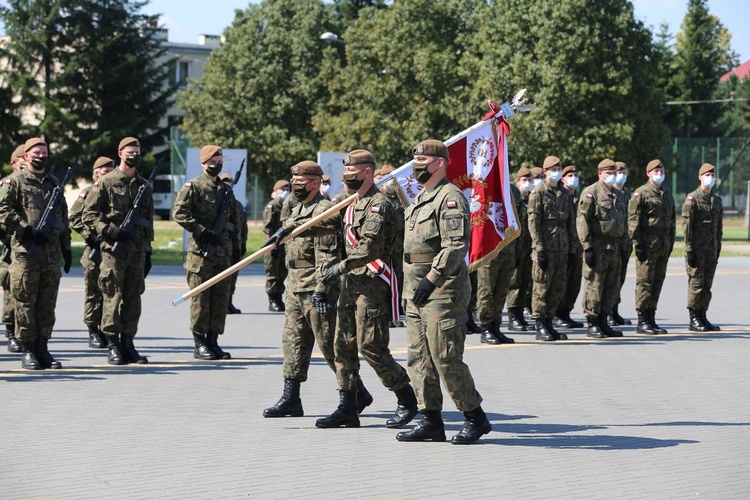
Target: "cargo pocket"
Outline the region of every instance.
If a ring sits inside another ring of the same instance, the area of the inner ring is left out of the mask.
[[[447,318],[438,321],[438,327],[439,331],[437,340],[440,354],[442,359],[460,359],[463,354],[466,330],[465,329],[466,317],[464,317],[464,322],[460,322],[460,318]]]

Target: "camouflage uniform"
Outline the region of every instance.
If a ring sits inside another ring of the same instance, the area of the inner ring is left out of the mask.
[[[617,296],[615,302],[615,306],[621,302],[621,290],[624,284],[627,274],[627,268],[632,251],[633,244],[628,231],[626,230],[621,239],[620,254],[620,279],[619,286],[617,289]],[[613,191],[617,196],[617,200],[621,207],[621,211],[625,214],[627,214],[629,204],[632,194],[630,190],[624,186],[621,190],[614,188]]]
[[[269,297],[274,296],[280,298],[284,292],[284,281],[287,275],[287,270],[284,265],[285,255],[285,246],[281,246],[274,251],[267,253],[264,258],[266,274],[266,280],[265,289]],[[283,200],[277,197],[272,200],[266,205],[263,215],[263,232],[268,237],[274,234],[281,226],[281,215]]]
[[[470,411],[479,407],[482,401],[468,367],[463,361],[463,357],[470,288],[469,278],[465,262],[470,231],[468,203],[460,190],[444,178],[431,192],[421,191],[405,211],[406,229],[404,244],[404,295],[407,301],[407,356],[409,373],[414,384],[420,411],[440,410],[442,406],[441,380],[459,411]],[[427,278],[436,286],[425,306],[418,308],[413,303],[413,291],[423,278]]]
[[[577,237],[570,238],[570,249],[566,268],[565,291],[558,309],[563,312],[568,316],[575,306],[575,302],[579,295],[581,287],[583,267],[582,253],[583,251],[581,243]],[[579,197],[578,192],[571,195],[571,201],[574,215],[576,213],[579,203]]]
[[[525,307],[532,290],[533,284],[531,273],[532,268],[531,251],[531,237],[528,225],[528,210],[529,194],[518,191],[519,195],[517,205],[517,217],[522,234],[517,238],[517,258],[513,270],[507,300],[507,304],[508,308]]]
[[[4,227],[0,227],[1,239],[3,246],[3,256],[7,255],[7,260],[0,260],[0,284],[3,289],[3,303],[2,320],[6,326],[7,334],[9,338],[14,335],[15,327],[15,304],[10,287],[10,277],[9,270],[11,259],[11,248],[12,234]],[[0,181],[0,187],[5,180],[5,178]]]
[[[283,201],[280,213],[280,226],[291,216],[292,210],[301,203],[293,196],[289,195]]]
[[[686,268],[688,276],[688,308],[703,311],[708,309],[711,299],[711,289],[718,259],[721,251],[723,231],[723,210],[721,198],[712,192],[706,192],[700,187],[688,195],[682,209],[685,247],[686,252],[693,252],[697,261],[697,267],[692,267],[686,262]]]
[[[239,201],[235,198],[234,205],[238,220],[238,231],[237,235],[239,240],[240,250],[240,261],[247,251],[246,247],[248,236],[247,214],[245,209]],[[230,284],[230,301],[236,290],[236,286],[238,275],[240,273],[235,273],[229,278]],[[234,265],[237,262],[233,262]]]
[[[92,247],[88,244],[92,236],[96,237],[82,222],[82,215],[85,201],[94,186],[89,186],[82,190],[70,210],[70,228],[80,234],[86,242],[80,262],[83,269],[85,290],[84,313],[84,322],[90,329],[98,329],[102,318],[102,306],[103,300],[101,291],[99,287],[99,263],[89,257]],[[99,254],[98,260],[100,261],[101,254],[98,245],[94,248]]]
[[[173,219],[182,227],[189,232],[188,251],[184,266],[189,287],[193,289],[228,268],[232,263],[233,255],[239,254],[239,219],[233,197],[227,190],[226,184],[218,178],[213,179],[204,173],[184,184],[178,195],[173,208]],[[192,298],[190,310],[190,327],[193,332],[202,335],[211,334],[222,335],[224,331],[231,286],[230,280],[223,280]],[[204,232],[212,229],[224,199],[231,195],[227,208],[226,225],[219,233],[221,244],[212,246],[213,260],[204,256],[208,246],[203,237]]]
[[[385,193],[385,194],[394,211],[396,228],[395,231],[395,238],[392,253],[392,268],[396,275],[398,282],[399,297],[403,296],[403,262],[404,218],[404,207],[396,193]]]

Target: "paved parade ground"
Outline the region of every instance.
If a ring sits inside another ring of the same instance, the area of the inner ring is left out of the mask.
[[[89,350],[82,320],[83,286],[80,267],[63,277],[57,307],[57,322],[50,349],[65,369],[31,372],[20,369],[20,355],[0,351],[1,499],[105,499],[331,498],[686,499],[750,499],[750,258],[721,258],[708,317],[723,331],[698,335],[687,330],[686,281],[683,259],[672,258],[656,319],[671,334],[657,337],[637,336],[634,327],[624,327],[624,339],[587,341],[584,329],[573,331],[570,341],[544,344],[534,341],[534,333],[514,334],[516,345],[485,346],[476,334],[468,337],[465,358],[473,373],[494,431],[472,446],[456,446],[449,443],[401,443],[383,424],[395,407],[395,396],[382,387],[371,368],[363,362],[362,377],[376,400],[362,415],[360,429],[316,429],[315,419],[330,413],[338,403],[334,376],[316,350],[307,383],[302,384],[303,418],[263,419],[261,411],[276,402],[282,391],[280,336],[284,314],[268,313],[261,266],[253,265],[241,273],[234,302],[244,314],[229,317],[221,345],[233,355],[233,360],[214,362],[193,360],[187,303],[173,308],[170,301],[187,291],[183,271],[177,267],[156,267],[148,278],[136,347],[151,360],[148,365],[115,367],[106,364],[106,350]],[[633,320],[634,265],[632,259],[619,312]],[[446,399],[444,415],[449,440],[461,427],[463,415]],[[405,328],[391,330],[391,348],[397,360],[405,366]],[[581,320],[580,298],[572,317]]]

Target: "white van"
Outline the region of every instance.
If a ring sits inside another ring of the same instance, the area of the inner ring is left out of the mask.
[[[155,177],[153,188],[153,197],[155,216],[164,220],[169,220],[171,215],[172,209],[178,193],[185,181],[185,175],[160,174]]]

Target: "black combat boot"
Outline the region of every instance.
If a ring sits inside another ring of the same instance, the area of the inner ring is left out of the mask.
[[[398,399],[397,407],[392,418],[386,421],[386,428],[400,428],[412,421],[418,412],[417,405],[417,400],[413,389],[411,385],[407,385],[407,386],[396,391],[395,393]]]
[[[222,350],[218,343],[219,334],[210,332],[206,336],[206,343],[211,352],[213,352],[217,359],[231,359],[231,354]]]
[[[101,349],[107,347],[107,342],[105,337],[98,327],[99,326],[88,326],[89,337],[88,344],[89,348]]]
[[[530,321],[533,319],[533,314],[531,306],[531,301],[529,300],[526,305],[523,309],[523,316],[525,320]]]
[[[37,360],[43,369],[61,369],[62,367],[61,363],[53,358],[48,349],[48,338],[41,336],[37,337],[37,347],[36,352]]]
[[[279,307],[280,311],[281,312],[285,312],[285,303],[283,299],[283,293],[277,293],[276,296],[276,301]]]
[[[650,322],[649,314],[648,309],[644,311],[637,311],[638,319],[636,333],[640,334],[651,335],[656,335],[657,333],[653,328]]]
[[[619,313],[618,309],[619,304],[615,304],[611,312],[608,316],[608,324],[611,326],[616,326],[631,325],[632,323],[631,321],[622,317]]]
[[[286,417],[302,417],[304,414],[300,396],[300,381],[292,379],[285,379],[283,393],[281,397],[273,407],[267,408],[263,411],[263,416],[267,418]]]
[[[497,323],[491,323],[483,327],[481,338],[481,342],[493,345],[502,344],[511,344],[516,342],[513,339],[506,336],[502,333]]]
[[[446,438],[444,426],[440,410],[422,410],[422,418],[415,428],[409,431],[397,433],[396,438],[398,441],[413,442],[423,442],[427,441],[436,442],[445,442]]]
[[[470,310],[468,312],[467,330],[467,334],[471,334],[482,333],[482,329],[476,322],[474,318],[474,311]]]
[[[512,331],[527,331],[529,327],[528,323],[526,321],[523,317],[522,307],[513,307],[508,309],[508,329]]]
[[[366,388],[363,383],[362,379],[358,375],[357,380],[357,406],[358,414],[362,413],[366,407],[370,406],[374,401],[373,397]]]
[[[122,352],[125,358],[129,363],[144,364],[148,364],[148,358],[141,355],[136,349],[134,345],[134,337],[130,335],[121,334]]]
[[[194,345],[195,343],[194,352],[194,358],[204,360],[216,360],[217,358],[213,352],[208,345],[206,335],[200,334],[193,331]]]
[[[8,339],[8,344],[7,348],[8,352],[15,353],[23,353],[23,347],[20,341],[17,340],[15,336],[15,325],[12,323],[6,323],[6,336]]]
[[[558,310],[552,320],[553,327],[564,328],[574,328],[572,318],[571,320],[567,311],[562,310]]]
[[[546,320],[548,318],[536,318],[536,340],[545,341],[554,341],[555,339],[551,332],[549,331]]]
[[[690,331],[705,332],[710,331],[709,327],[703,323],[700,314],[699,310],[695,309],[689,308],[689,315],[690,319],[689,328]]]
[[[556,316],[563,319],[567,326],[562,326],[560,327],[573,329],[578,328],[583,328],[585,324],[572,319],[570,315],[571,310],[565,310],[561,311],[558,311]],[[558,325],[553,325],[556,326]]]
[[[120,343],[120,334],[106,334],[108,353],[108,363],[114,365],[124,365],[128,364],[127,359],[123,356],[122,349]]]
[[[555,329],[553,325],[552,317],[545,317],[544,320],[548,331],[552,336],[554,340],[567,340],[567,336],[564,334],[562,334]]]
[[[606,336],[602,330],[599,322],[600,320],[600,316],[587,316],[587,322],[588,326],[587,331],[587,337],[592,338],[599,339],[606,338]]]
[[[316,427],[323,428],[358,427],[360,426],[359,416],[357,412],[357,393],[353,391],[348,391],[340,390],[340,402],[338,408],[329,416],[316,420]]]
[[[36,349],[37,341],[21,341],[23,355],[22,356],[22,368],[30,370],[43,370],[42,366],[38,360],[36,354]]]
[[[623,337],[623,332],[620,330],[616,330],[610,327],[607,321],[607,314],[602,314],[598,316],[598,322],[600,329],[605,335],[607,337]]]
[[[667,334],[668,332],[667,330],[662,328],[656,323],[655,318],[655,313],[656,309],[650,309],[649,312],[649,316],[650,324],[655,332],[658,334]]]
[[[705,326],[709,328],[710,331],[719,331],[721,330],[719,326],[715,325],[714,325],[708,320],[706,315],[707,313],[707,309],[701,309],[699,310],[698,310],[702,321]]]
[[[230,300],[229,304],[228,302],[227,314],[241,314],[241,310],[234,306],[231,300]]]
[[[269,306],[268,310],[271,312],[283,312],[283,306],[279,300],[277,294],[268,294],[269,300]]]
[[[492,431],[492,426],[483,410],[480,406],[473,410],[464,412],[465,421],[461,430],[451,440],[452,444],[472,444],[479,440],[481,436],[487,434]]]

